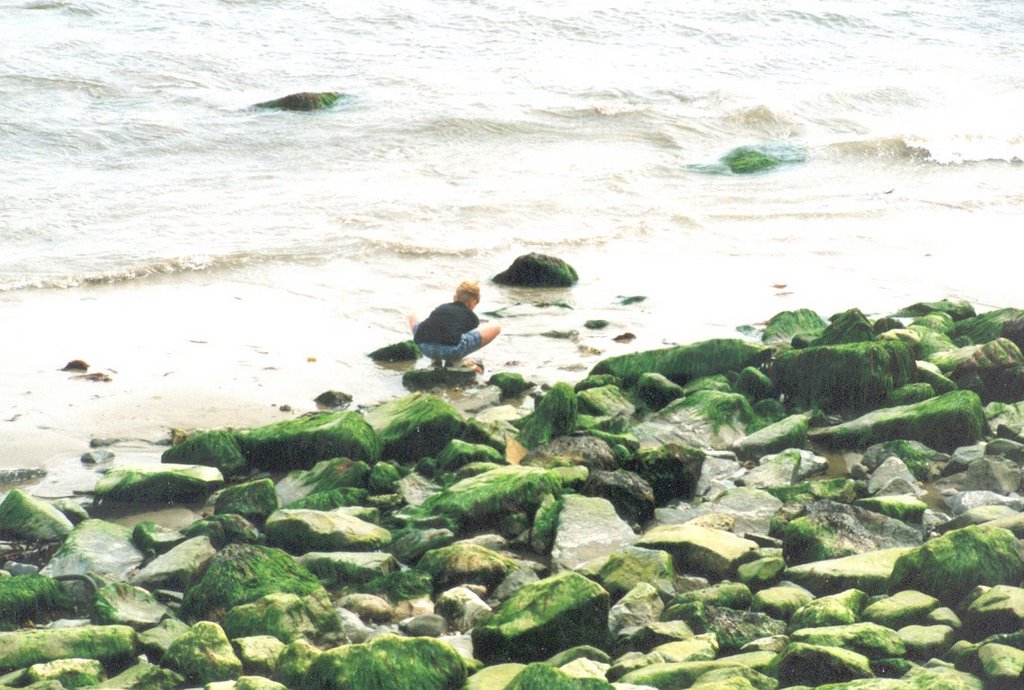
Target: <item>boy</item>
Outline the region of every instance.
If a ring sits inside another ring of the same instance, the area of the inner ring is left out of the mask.
[[[433,360],[436,366],[442,361],[446,365],[461,360],[468,354],[479,349],[493,341],[501,331],[500,326],[496,324],[480,328],[480,320],[473,311],[480,301],[480,287],[476,281],[464,281],[457,288],[452,302],[440,305],[421,323],[413,314],[408,319],[416,343],[423,354]],[[483,372],[482,365],[472,360],[465,360],[464,364],[473,367],[478,374]]]

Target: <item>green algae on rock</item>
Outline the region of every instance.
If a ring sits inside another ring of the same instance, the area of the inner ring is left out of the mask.
[[[106,664],[117,666],[133,660],[137,653],[137,634],[131,627],[119,625],[98,626],[90,625],[73,628],[36,629],[0,633],[0,671],[24,668],[37,664],[68,658],[94,659]]]
[[[137,630],[143,630],[157,624],[166,617],[175,615],[168,607],[161,603],[147,590],[124,582],[115,582],[103,586],[96,591],[92,608],[92,622],[98,625],[127,625]]]
[[[310,666],[303,680],[296,686],[296,690],[419,690],[454,690],[462,687],[467,673],[465,664],[457,652],[445,642],[425,637],[408,638],[386,635],[364,644],[348,645],[329,650],[317,656]]]
[[[570,287],[578,281],[579,277],[575,269],[563,260],[547,255],[536,253],[530,253],[516,258],[508,268],[493,277],[494,282],[501,285],[510,285],[524,287]]]
[[[516,423],[521,430],[517,439],[528,449],[533,449],[546,443],[556,437],[571,433],[577,426],[579,413],[577,395],[570,385],[559,381],[537,403],[534,411]]]
[[[161,661],[162,665],[179,673],[191,681],[205,684],[217,681],[233,680],[242,674],[243,668],[241,661],[237,657],[229,640],[220,625],[207,621],[199,621],[172,643]]]
[[[591,645],[600,648],[608,645],[607,619],[609,610],[609,595],[603,588],[581,575],[570,571],[549,577],[543,580],[523,586],[498,608],[492,617],[473,629],[472,634],[475,655],[486,663],[498,663],[511,661],[528,662],[544,660],[555,652],[577,645]]]
[[[0,504],[0,538],[30,541],[61,541],[71,532],[74,526],[69,519],[49,503],[15,488],[8,493]]]
[[[317,639],[323,634],[337,631],[340,627],[339,619],[326,592],[321,589],[302,596],[289,593],[271,593],[249,603],[232,607],[224,616],[222,622],[223,630],[232,639],[251,636],[271,636],[287,644],[299,639]]]
[[[600,361],[591,371],[590,375],[611,374],[621,379],[626,387],[634,386],[642,374],[651,372],[660,374],[681,386],[697,378],[730,371],[739,371],[749,366],[756,366],[765,361],[771,352],[766,347],[738,339],[713,339],[696,343],[615,356]]]
[[[425,456],[436,456],[451,439],[462,437],[466,424],[461,414],[453,407],[439,397],[423,393],[414,393],[381,405],[366,414],[366,422],[378,433],[382,447],[382,458],[388,460],[396,460],[401,463],[412,463]]]
[[[290,556],[279,549],[247,544],[232,544],[219,551],[212,560],[201,580],[190,588],[185,594],[182,606],[182,615],[195,619],[220,616],[232,607],[252,602],[267,594],[278,592],[305,595],[322,590],[319,580]]]
[[[122,581],[143,562],[143,555],[132,542],[130,529],[99,519],[89,519],[75,526],[56,553],[40,572],[53,577],[68,575],[86,575]]]
[[[411,340],[401,342],[392,344],[375,350],[368,355],[373,360],[379,362],[396,362],[415,361],[421,356],[421,352],[415,342]]]
[[[245,456],[251,464],[263,470],[280,471],[310,468],[319,461],[341,457],[373,463],[381,457],[381,441],[366,420],[356,412],[341,412],[313,414],[260,427],[236,432],[236,437]]]
[[[232,477],[244,474],[248,471],[249,466],[234,433],[226,430],[211,430],[192,433],[182,442],[172,446],[162,453],[161,462],[182,465],[202,465],[216,468],[226,477]]]
[[[106,680],[106,672],[103,666],[99,661],[92,659],[74,659],[70,658],[32,665],[28,670],[26,676],[32,687],[37,684],[56,681],[63,688],[71,689],[87,687],[94,687]]]
[[[7,630],[15,628],[31,620],[39,622],[46,616],[60,611],[69,605],[68,598],[59,582],[45,575],[33,574],[0,577],[0,630]]]
[[[263,528],[269,546],[277,547],[294,555],[299,555],[312,551],[374,551],[384,547],[391,542],[391,535],[388,530],[349,514],[347,507],[329,511],[298,509],[280,509],[271,514]]]
[[[273,482],[269,477],[227,487],[218,494],[214,509],[215,514],[237,514],[256,524],[262,524],[271,513],[278,509],[280,502]]]
[[[520,567],[515,561],[491,549],[475,544],[466,544],[460,543],[428,551],[420,559],[417,568],[431,574],[435,592],[441,592],[458,585],[469,584],[481,585],[490,591],[508,575]]]
[[[951,452],[958,447],[974,444],[983,438],[987,429],[984,412],[979,397],[971,391],[956,391],[921,402],[910,405],[875,410],[850,421],[829,427],[813,430],[809,434],[810,440],[826,448],[835,449],[864,448],[873,444],[896,440],[909,440],[922,442],[940,451]]]
[[[457,439],[452,439],[441,451],[437,457],[438,469],[445,472],[452,472],[470,463],[477,462],[490,462],[498,464],[503,464],[505,460],[503,455],[495,449],[487,445],[470,443]]]
[[[337,92],[298,92],[280,98],[258,103],[254,107],[258,109],[267,109],[291,111],[313,111],[331,108],[344,98],[345,94]]]

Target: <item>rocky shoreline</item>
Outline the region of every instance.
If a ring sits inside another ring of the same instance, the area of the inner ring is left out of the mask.
[[[165,450],[160,466],[117,467],[101,473],[89,502],[44,501],[13,487],[0,503],[0,688],[460,690],[755,688],[1015,688],[1024,685],[1024,565],[1018,538],[1024,536],[1024,501],[1019,494],[1024,456],[1024,310],[1006,309],[977,314],[969,303],[942,301],[911,305],[897,314],[871,320],[855,308],[827,319],[809,310],[782,312],[744,335],[609,357],[578,381],[541,388],[508,371],[465,386],[458,408],[431,387],[439,383],[467,384],[462,372],[409,369],[411,394],[364,412],[339,409],[257,428],[197,430]],[[178,531],[143,520],[131,530],[104,519],[109,511],[154,504],[197,505],[205,517]],[[416,355],[400,342],[386,349],[400,358]]]

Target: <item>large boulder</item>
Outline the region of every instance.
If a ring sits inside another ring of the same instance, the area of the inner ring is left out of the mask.
[[[578,275],[575,269],[563,260],[547,255],[536,253],[530,253],[516,258],[508,268],[494,276],[493,281],[498,284],[525,287],[570,287],[578,281]]]
[[[297,92],[286,96],[258,103],[254,107],[260,109],[282,110],[289,111],[313,111],[331,108],[345,95],[338,92]]]
[[[278,508],[280,503],[273,481],[267,477],[253,481],[228,487],[218,494],[215,504],[215,514],[237,514],[256,524],[262,525],[268,516]]]
[[[495,587],[511,573],[520,567],[515,561],[493,550],[477,544],[467,543],[460,543],[427,551],[420,560],[417,568],[430,574],[433,582],[435,591],[440,592],[458,585],[471,584],[482,586],[489,591]]]
[[[264,527],[268,545],[280,548],[292,554],[299,555],[312,551],[377,551],[391,542],[391,535],[388,530],[350,514],[345,507],[330,511],[299,509],[281,509],[271,514]]]
[[[293,470],[277,483],[275,490],[282,505],[291,508],[329,509],[362,503],[366,497],[366,491],[372,469],[366,462],[339,458],[320,461],[307,470]],[[310,503],[299,506],[298,502],[310,498]],[[334,503],[329,508],[325,503]],[[319,494],[331,494],[321,496],[315,497]]]
[[[462,687],[467,675],[466,666],[459,654],[445,642],[425,637],[407,638],[385,635],[364,644],[347,645],[326,651],[315,658],[295,690],[453,690]]]
[[[224,485],[224,478],[219,469],[202,465],[181,465],[163,464],[158,466],[118,467],[110,470],[97,481],[94,491],[96,504],[113,503],[137,504],[186,503],[197,503],[205,501],[215,491]]]
[[[818,336],[827,325],[825,320],[813,310],[804,308],[791,311],[783,311],[770,318],[766,324],[761,336],[762,343],[790,343],[795,337],[801,336],[810,340]]]
[[[16,628],[30,620],[41,621],[49,614],[58,614],[69,605],[63,589],[59,582],[45,575],[31,574],[0,577],[0,630]]]
[[[917,546],[923,539],[920,531],[896,519],[861,508],[830,501],[819,501],[808,505],[806,514],[790,521],[782,528],[783,554],[787,562],[792,565],[831,559],[883,549]]]
[[[223,629],[218,624],[208,621],[199,621],[187,632],[172,642],[161,662],[162,665],[180,674],[189,680],[203,685],[218,681],[233,680],[242,674],[243,667]]]
[[[718,390],[700,389],[674,401],[655,414],[648,417],[632,428],[632,432],[642,445],[647,447],[670,444],[725,450],[747,435],[748,430],[761,425],[762,421],[753,410],[747,397],[742,394]]]
[[[222,620],[223,631],[232,639],[263,635],[271,636],[286,644],[299,639],[318,639],[322,634],[337,631],[340,627],[338,615],[325,591],[319,590],[303,596],[290,593],[272,593],[248,603],[231,608]]]
[[[755,460],[765,455],[776,453],[792,448],[802,448],[805,444],[810,421],[806,415],[799,414],[790,416],[762,428],[736,441],[731,448],[741,460]]]
[[[534,449],[547,443],[557,437],[569,434],[574,431],[578,422],[579,411],[577,395],[571,386],[563,382],[558,382],[537,403],[534,411],[517,422],[521,431],[518,436],[519,442],[528,449]]]
[[[0,504],[0,538],[13,540],[54,542],[63,540],[73,529],[73,525],[67,517],[51,504],[34,497],[18,489],[12,489]]]
[[[124,582],[114,582],[102,587],[96,592],[93,604],[92,619],[94,623],[101,625],[127,625],[137,630],[142,630],[155,626],[167,617],[173,617],[173,612],[165,605],[159,602],[149,591]]]
[[[52,577],[68,575],[83,575],[121,581],[125,580],[131,572],[141,564],[144,556],[132,542],[130,529],[98,519],[89,519],[77,525],[41,572]]]
[[[935,353],[929,357],[929,361],[937,365],[943,373],[960,388],[975,391],[985,403],[995,401],[1011,403],[1019,401],[1024,394],[1024,357],[1016,344],[1005,338],[998,338],[990,342]]]
[[[381,442],[376,433],[362,416],[355,412],[339,412],[308,415],[252,429],[237,432],[236,437],[247,460],[260,469],[271,471],[285,471],[295,469],[308,469],[321,460],[340,457],[364,461],[371,464],[377,461],[381,454]]]
[[[955,530],[930,540],[900,557],[895,564],[890,583],[890,591],[895,592],[907,589],[914,589],[937,598],[945,605],[954,609],[972,589],[979,585],[993,586],[1002,584],[1019,585],[1024,577],[1024,565],[1017,539],[1009,530],[979,524]]]
[[[571,494],[564,497],[562,508],[559,514],[551,555],[552,571],[571,570],[589,561],[608,556],[622,548],[632,544],[637,538],[630,526],[618,516],[614,506],[608,500]]]
[[[202,465],[216,468],[226,477],[232,477],[243,474],[250,468],[234,433],[226,430],[210,430],[208,431],[199,431],[189,435],[185,440],[165,450],[161,457],[161,462],[182,465]]]
[[[130,580],[133,584],[150,589],[171,589],[177,591],[185,591],[202,574],[209,563],[217,553],[207,536],[198,536],[186,540],[152,560],[131,576]]]
[[[227,610],[235,606],[252,602],[265,595],[277,592],[292,593],[302,596],[322,590],[319,579],[282,550],[254,545],[232,544],[220,551],[212,560],[201,580],[186,592],[182,606],[182,616],[197,618],[212,617],[219,618]]]
[[[10,632],[0,632],[0,671],[26,668],[34,664],[69,658],[94,659],[114,666],[132,661],[136,655],[138,642],[136,633],[131,627],[119,625],[89,626],[71,628],[33,629]]]
[[[818,595],[829,595],[853,588],[872,594],[883,594],[889,591],[889,584],[897,561],[911,551],[913,547],[897,547],[793,566],[786,569],[786,578]]]
[[[851,421],[810,432],[809,436],[812,441],[829,449],[848,449],[863,448],[873,444],[902,439],[920,441],[938,450],[951,452],[958,447],[975,443],[984,437],[987,429],[984,411],[977,395],[970,391],[956,391],[915,404],[876,410]]]
[[[497,523],[511,513],[522,513],[532,516],[547,496],[561,494],[562,482],[557,473],[538,468],[510,465],[501,467],[461,480],[444,491],[428,498],[417,510],[417,514],[447,517],[459,526],[480,528]]]
[[[543,660],[555,653],[579,645],[606,646],[608,634],[607,622],[610,605],[609,594],[597,584],[574,572],[565,572],[522,587],[500,606],[492,617],[472,630],[472,637],[475,656],[488,664],[513,661],[526,662]]]
[[[807,406],[817,405],[827,412],[860,411],[874,408],[884,403],[894,389],[911,382],[911,378],[915,369],[911,352],[902,342],[884,340],[812,347],[780,353],[773,362],[772,377],[780,391],[789,399]],[[835,385],[839,380],[844,385]]]
[[[627,354],[604,359],[593,368],[590,375],[611,374],[620,378],[626,386],[633,386],[643,373],[659,373],[677,384],[682,385],[701,377],[732,371],[739,371],[749,366],[757,366],[770,355],[768,348],[739,339],[714,339],[691,344]]]
[[[383,458],[404,463],[414,462],[424,456],[436,457],[452,439],[461,437],[465,432],[466,424],[461,414],[453,407],[439,397],[423,393],[413,393],[375,408],[366,414],[365,420],[381,438]]]
[[[665,551],[672,555],[679,572],[696,574],[717,580],[735,577],[737,568],[744,563],[754,560],[757,556],[758,544],[725,531],[692,524],[678,525],[660,525],[649,530],[634,544],[639,547]]]

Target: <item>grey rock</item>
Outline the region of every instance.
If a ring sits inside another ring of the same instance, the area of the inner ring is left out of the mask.
[[[612,553],[622,547],[633,543],[638,538],[629,525],[618,516],[613,505],[605,499],[585,497],[576,495],[566,495],[559,515],[554,542],[551,553],[552,568],[556,571],[570,570],[586,562]]]
[[[1021,471],[1015,462],[994,456],[986,456],[971,463],[962,484],[963,489],[968,491],[977,490],[986,490],[1005,495],[1019,491],[1021,484]]]
[[[435,614],[424,614],[405,619],[399,623],[399,630],[404,634],[411,637],[439,637],[447,631],[447,623],[442,616]]]
[[[976,491],[957,491],[948,496],[944,496],[944,500],[951,513],[955,516],[977,507],[987,505],[1005,505],[1020,511],[1024,510],[1024,500],[1019,496],[1005,496],[991,491],[980,490]]]

